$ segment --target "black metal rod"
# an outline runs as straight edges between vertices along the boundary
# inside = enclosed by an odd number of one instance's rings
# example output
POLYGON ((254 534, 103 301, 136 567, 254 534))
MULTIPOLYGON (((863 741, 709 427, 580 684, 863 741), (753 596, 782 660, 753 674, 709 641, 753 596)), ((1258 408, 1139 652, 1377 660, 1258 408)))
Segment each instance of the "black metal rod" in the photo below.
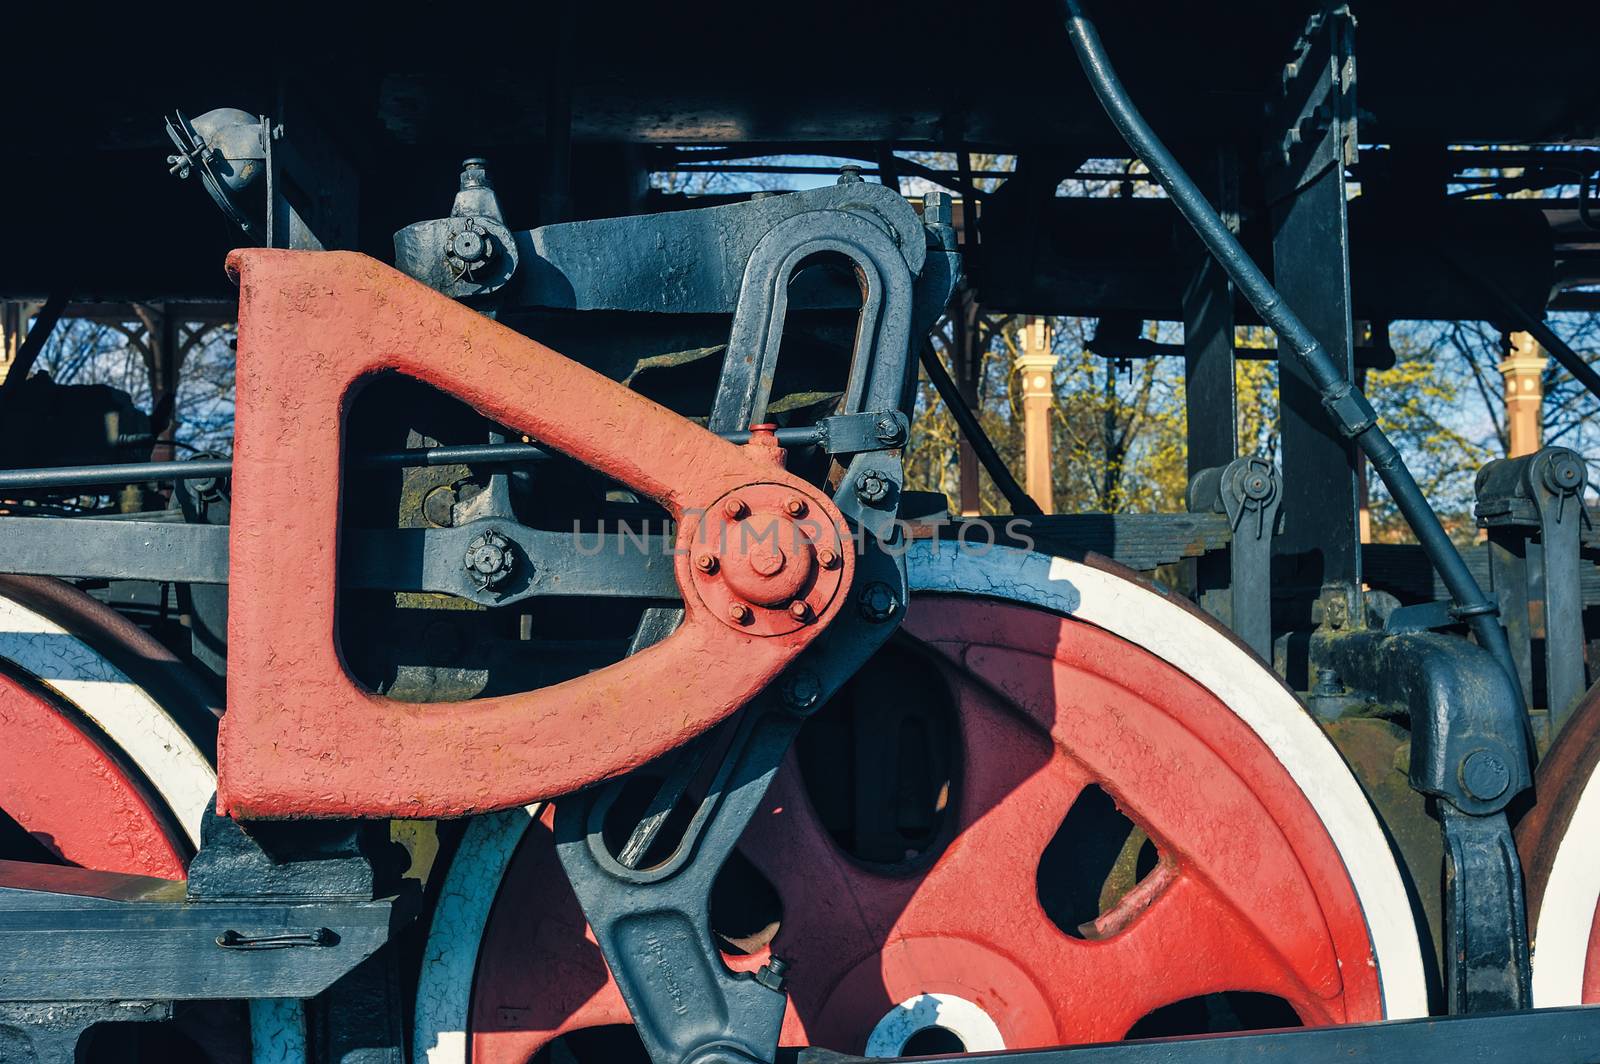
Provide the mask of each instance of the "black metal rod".
POLYGON ((1281 345, 1301 361, 1342 433, 1354 439, 1370 460, 1452 597, 1457 613, 1516 683, 1518 674, 1495 605, 1484 595, 1395 446, 1377 425, 1374 412, 1359 390, 1345 379, 1330 355, 1269 282, 1201 192, 1141 115, 1115 72, 1096 29, 1079 0, 1062 0, 1069 36, 1091 86, 1117 130, 1158 181, 1216 259, 1267 324, 1277 333, 1281 345))
POLYGON ((925 341, 921 350, 921 362, 932 384, 998 489, 1017 515, 1039 516, 1044 512, 1015 479, 983 429, 929 342, 925 341))
MULTIPOLYGON (((187 461, 164 461, 8 470, 0 470, 0 490, 25 490, 112 485, 150 481, 194 480, 232 475, 232 459, 203 459, 187 461)), ((540 462, 556 456, 551 452, 528 443, 465 445, 418 448, 356 456, 353 461, 358 468, 377 468, 455 465, 507 465, 540 462)), ((821 444, 823 433, 817 425, 775 430, 779 445, 788 449, 821 444)), ((741 445, 749 440, 749 431, 718 434, 725 440, 741 445)))
POLYGON ((1600 373, 1577 353, 1540 318, 1531 314, 1489 278, 1471 269, 1458 259, 1446 254, 1446 261, 1501 308, 1502 313, 1517 327, 1533 336, 1559 363, 1593 395, 1600 398, 1600 373))

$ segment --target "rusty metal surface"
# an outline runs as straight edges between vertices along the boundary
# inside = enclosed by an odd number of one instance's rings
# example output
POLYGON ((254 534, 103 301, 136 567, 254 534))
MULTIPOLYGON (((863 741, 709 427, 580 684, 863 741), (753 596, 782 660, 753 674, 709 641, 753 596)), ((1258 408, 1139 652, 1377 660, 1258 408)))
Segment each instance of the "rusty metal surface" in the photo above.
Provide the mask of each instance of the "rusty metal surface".
POLYGON ((804 500, 811 516, 843 539, 848 533, 831 499, 774 465, 763 448, 738 449, 650 401, 362 255, 248 250, 229 257, 241 290, 231 569, 229 707, 220 736, 219 810, 240 817, 335 816, 450 816, 503 808, 567 792, 636 767, 708 728, 746 702, 823 630, 845 600, 855 560, 847 551, 840 560, 840 593, 795 631, 761 637, 707 608, 690 576, 689 556, 702 533, 700 515, 725 495, 755 484, 773 484, 804 500), (345 673, 335 635, 341 418, 363 377, 395 371, 441 388, 512 429, 583 462, 663 505, 678 522, 677 578, 687 606, 685 624, 664 643, 602 671, 541 690, 459 704, 404 704, 365 692, 345 673))

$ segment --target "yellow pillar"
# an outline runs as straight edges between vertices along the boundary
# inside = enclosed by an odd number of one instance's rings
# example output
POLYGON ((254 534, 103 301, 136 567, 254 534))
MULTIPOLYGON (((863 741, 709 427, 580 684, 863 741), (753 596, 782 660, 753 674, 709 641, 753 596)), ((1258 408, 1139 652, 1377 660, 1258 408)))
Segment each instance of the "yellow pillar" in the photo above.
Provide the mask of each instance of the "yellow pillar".
POLYGON ((1030 317, 1020 333, 1020 353, 1013 362, 1021 383, 1024 417, 1025 489, 1046 514, 1053 513, 1053 494, 1051 413, 1054 399, 1053 382, 1058 356, 1052 352, 1049 325, 1044 317, 1030 317))
POLYGON ((1548 360, 1539 344, 1527 332, 1512 332, 1507 335, 1508 356, 1497 367, 1503 375, 1509 445, 1508 457, 1518 457, 1536 452, 1542 444, 1542 375, 1548 360))

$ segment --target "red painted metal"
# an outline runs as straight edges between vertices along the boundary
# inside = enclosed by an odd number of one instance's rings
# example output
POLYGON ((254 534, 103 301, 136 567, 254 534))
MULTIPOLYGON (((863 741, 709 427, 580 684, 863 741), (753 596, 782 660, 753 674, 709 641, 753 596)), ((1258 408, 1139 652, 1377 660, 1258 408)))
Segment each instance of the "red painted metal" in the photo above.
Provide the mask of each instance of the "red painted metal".
MULTIPOLYGON (((220 738, 219 810, 241 817, 336 816, 450 816, 500 809, 567 792, 638 766, 716 724, 756 694, 826 626, 844 598, 838 592, 812 622, 763 638, 704 603, 689 568, 704 514, 728 494, 766 485, 804 499, 811 515, 842 538, 847 528, 830 499, 773 463, 767 447, 737 448, 645 398, 363 255, 256 250, 236 251, 228 261, 241 286, 231 550, 229 698, 220 738), (668 640, 600 672, 539 691, 451 704, 406 704, 363 691, 343 669, 335 638, 341 423, 352 395, 366 377, 386 370, 408 375, 459 397, 487 416, 593 467, 662 504, 678 522, 676 577, 685 597, 686 621, 668 640)), ((840 590, 849 588, 854 558, 842 555, 840 590)))
POLYGON ((61 862, 95 869, 176 879, 184 876, 186 848, 177 829, 134 772, 124 766, 89 722, 37 683, 0 670, 0 809, 61 862))
POLYGON ((816 618, 828 613, 843 587, 845 570, 840 561, 846 553, 837 528, 825 517, 813 517, 806 499, 782 485, 758 484, 729 493, 717 501, 703 518, 693 550, 692 576, 698 596, 718 616, 747 633, 780 637, 814 624, 816 618))
MULTIPOLYGON (((1086 623, 1010 605, 944 598, 911 610, 906 624, 950 685, 958 706, 961 761, 948 821, 949 841, 931 864, 898 871, 866 867, 841 851, 818 822, 792 759, 780 774, 740 847, 780 892, 784 916, 770 951, 790 962, 784 1042, 860 1053, 872 1028, 897 1003, 927 991, 954 994, 977 1004, 996 1022, 1008 1046, 1020 1048, 1119 1039, 1141 1016, 1177 1000, 1219 991, 1253 991, 1285 998, 1308 1025, 1382 1019, 1379 981, 1360 905, 1335 845, 1288 773, 1257 736, 1207 690, 1160 659, 1086 623), (1100 785, 1159 845, 1160 864, 1083 938, 1070 937, 1049 920, 1038 898, 1039 858, 1083 787, 1100 785)), ((547 825, 536 824, 518 852, 484 936, 473 998, 473 1060, 521 1063, 560 1033, 629 1020, 554 856, 547 825)), ((764 962, 765 952, 728 961, 744 970, 764 962)))

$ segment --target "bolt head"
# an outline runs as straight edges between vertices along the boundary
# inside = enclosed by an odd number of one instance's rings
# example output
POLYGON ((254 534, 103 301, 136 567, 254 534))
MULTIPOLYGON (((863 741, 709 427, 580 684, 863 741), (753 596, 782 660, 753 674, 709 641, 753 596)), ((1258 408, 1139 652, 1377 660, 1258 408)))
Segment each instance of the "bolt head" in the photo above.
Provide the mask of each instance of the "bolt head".
POLYGON ((898 598, 888 585, 880 582, 873 582, 866 585, 859 594, 858 605, 863 618, 873 623, 883 623, 892 618, 899 606, 898 598))
POLYGON ((803 601, 796 601, 791 603, 788 609, 790 616, 800 623, 809 623, 812 619, 812 612, 808 604, 803 601))
POLYGON ((900 426, 894 418, 886 417, 879 420, 875 427, 877 436, 880 442, 891 444, 897 442, 900 437, 900 426))
POLYGON ((821 686, 817 677, 809 671, 801 671, 785 679, 782 690, 785 701, 795 709, 809 709, 820 700, 821 686))
POLYGON ((889 492, 889 480, 886 474, 877 470, 868 470, 859 476, 856 483, 856 490, 859 498, 866 502, 873 503, 884 501, 889 492))
POLYGON ((785 500, 784 505, 784 512, 791 517, 796 518, 804 516, 807 511, 807 505, 805 501, 797 496, 793 496, 785 500))
POLYGON ((839 558, 838 554, 830 548, 824 547, 817 551, 817 560, 819 565, 824 569, 832 569, 838 564, 839 558))
POLYGON ((744 603, 735 603, 729 605, 728 616, 734 623, 743 625, 749 623, 753 617, 752 609, 744 603))
POLYGON ((487 245, 483 237, 471 229, 466 229, 454 235, 450 242, 450 249, 452 254, 463 261, 474 262, 484 257, 487 245))
POLYGON ((1581 463, 1571 455, 1563 453, 1557 453, 1545 464, 1544 477, 1547 488, 1557 493, 1569 492, 1580 486, 1584 478, 1581 463))
POLYGON ((1501 796, 1510 785, 1510 769, 1498 754, 1488 750, 1475 750, 1462 761, 1460 772, 1461 784, 1471 796, 1481 801, 1491 801, 1501 796))
POLYGON ((711 554, 699 554, 694 560, 695 567, 700 571, 707 574, 715 572, 718 567, 718 560, 716 556, 711 554))
POLYGON ((486 590, 497 585, 510 576, 515 567, 516 560, 514 547, 510 540, 500 533, 492 530, 477 535, 469 542, 463 561, 465 569, 480 589, 486 590))
POLYGON ((750 512, 747 505, 740 497, 735 496, 727 499, 723 505, 723 515, 730 520, 739 520, 745 517, 750 512))
POLYGON ((853 164, 846 164, 840 167, 840 175, 836 183, 842 185, 863 182, 861 166, 853 164))

